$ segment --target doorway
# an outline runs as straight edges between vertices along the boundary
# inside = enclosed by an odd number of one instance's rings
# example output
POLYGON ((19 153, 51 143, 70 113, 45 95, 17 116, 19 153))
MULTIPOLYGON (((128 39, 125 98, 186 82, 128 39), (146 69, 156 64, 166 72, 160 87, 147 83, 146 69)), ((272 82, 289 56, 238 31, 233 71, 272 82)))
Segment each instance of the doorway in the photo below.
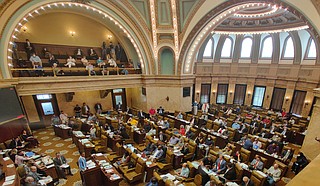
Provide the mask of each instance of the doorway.
POLYGON ((126 93, 124 88, 120 89, 113 89, 112 93, 112 97, 113 107, 115 110, 120 110, 125 111, 127 107, 126 98, 126 93))
POLYGON ((34 95, 33 97, 38 113, 41 123, 45 124, 44 125, 44 127, 52 125, 51 124, 51 119, 53 115, 55 115, 59 116, 59 111, 55 94, 42 94, 38 95, 34 95))

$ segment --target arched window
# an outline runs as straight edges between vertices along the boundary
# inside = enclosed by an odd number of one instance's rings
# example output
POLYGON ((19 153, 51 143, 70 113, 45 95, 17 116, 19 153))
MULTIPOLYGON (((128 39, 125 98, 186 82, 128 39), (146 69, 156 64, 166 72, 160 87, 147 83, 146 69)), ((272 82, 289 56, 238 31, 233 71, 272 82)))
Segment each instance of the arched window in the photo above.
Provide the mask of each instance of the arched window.
POLYGON ((231 58, 231 54, 232 46, 233 43, 231 38, 229 37, 227 37, 222 48, 221 55, 222 58, 231 58))
POLYGON ((211 39, 207 42, 204 52, 203 57, 206 58, 212 58, 213 54, 213 39, 211 39))
POLYGON ((289 59, 293 59, 294 57, 294 46, 293 41, 291 36, 288 36, 287 39, 286 38, 283 48, 284 46, 283 54, 283 58, 289 59))
POLYGON ((314 40, 311 38, 310 37, 308 44, 307 51, 306 51, 307 53, 306 58, 309 59, 315 59, 317 56, 316 46, 314 40))
POLYGON ((244 58, 250 58, 251 56, 252 46, 252 42, 253 42, 251 37, 247 37, 242 41, 241 52, 241 56, 239 57, 244 58))
POLYGON ((266 37, 265 37, 262 42, 261 58, 266 58, 270 59, 272 57, 273 51, 273 44, 272 37, 270 36, 266 37))

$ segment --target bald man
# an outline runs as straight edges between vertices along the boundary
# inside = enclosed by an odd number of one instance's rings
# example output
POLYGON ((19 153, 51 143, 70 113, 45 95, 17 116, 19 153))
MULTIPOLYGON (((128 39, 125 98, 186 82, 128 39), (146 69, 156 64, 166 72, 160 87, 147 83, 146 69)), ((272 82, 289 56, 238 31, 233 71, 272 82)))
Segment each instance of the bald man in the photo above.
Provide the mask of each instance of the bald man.
POLYGON ((275 164, 269 168, 267 172, 268 178, 267 176, 267 181, 269 185, 272 185, 280 179, 281 175, 281 171, 278 165, 279 164, 275 164))
POLYGON ((254 183, 246 176, 244 176, 242 180, 242 182, 240 186, 254 186, 254 183))
POLYGON ((32 166, 30 167, 30 171, 27 176, 28 177, 32 177, 37 184, 41 178, 39 174, 37 172, 37 167, 36 166, 32 166))
POLYGON ((187 168, 187 163, 183 163, 182 166, 181 170, 179 175, 182 177, 187 178, 189 177, 189 173, 190 173, 188 166, 187 168))

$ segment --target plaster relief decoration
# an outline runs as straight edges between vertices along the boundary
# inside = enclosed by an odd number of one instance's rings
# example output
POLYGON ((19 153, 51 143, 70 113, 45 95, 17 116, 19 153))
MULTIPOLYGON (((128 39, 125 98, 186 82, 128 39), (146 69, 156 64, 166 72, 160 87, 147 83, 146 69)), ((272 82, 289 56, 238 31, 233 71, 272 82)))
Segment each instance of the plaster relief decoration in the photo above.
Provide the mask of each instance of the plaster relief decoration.
POLYGON ((312 76, 312 74, 313 70, 300 70, 299 72, 299 76, 312 76))
POLYGON ((290 73, 290 69, 278 69, 277 74, 279 76, 283 76, 291 74, 290 73))
POLYGON ((258 68, 257 71, 258 74, 268 74, 269 72, 269 68, 258 68))

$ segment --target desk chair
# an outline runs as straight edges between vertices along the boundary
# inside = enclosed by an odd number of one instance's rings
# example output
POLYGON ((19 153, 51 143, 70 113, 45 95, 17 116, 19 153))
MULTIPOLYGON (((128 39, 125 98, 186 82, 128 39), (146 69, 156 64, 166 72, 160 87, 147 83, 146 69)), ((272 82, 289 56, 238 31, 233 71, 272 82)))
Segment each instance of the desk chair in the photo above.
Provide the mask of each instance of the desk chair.
POLYGON ((138 158, 138 160, 134 170, 129 171, 125 174, 124 175, 125 179, 131 184, 138 181, 142 181, 144 177, 145 166, 146 166, 145 162, 140 158, 138 158))

